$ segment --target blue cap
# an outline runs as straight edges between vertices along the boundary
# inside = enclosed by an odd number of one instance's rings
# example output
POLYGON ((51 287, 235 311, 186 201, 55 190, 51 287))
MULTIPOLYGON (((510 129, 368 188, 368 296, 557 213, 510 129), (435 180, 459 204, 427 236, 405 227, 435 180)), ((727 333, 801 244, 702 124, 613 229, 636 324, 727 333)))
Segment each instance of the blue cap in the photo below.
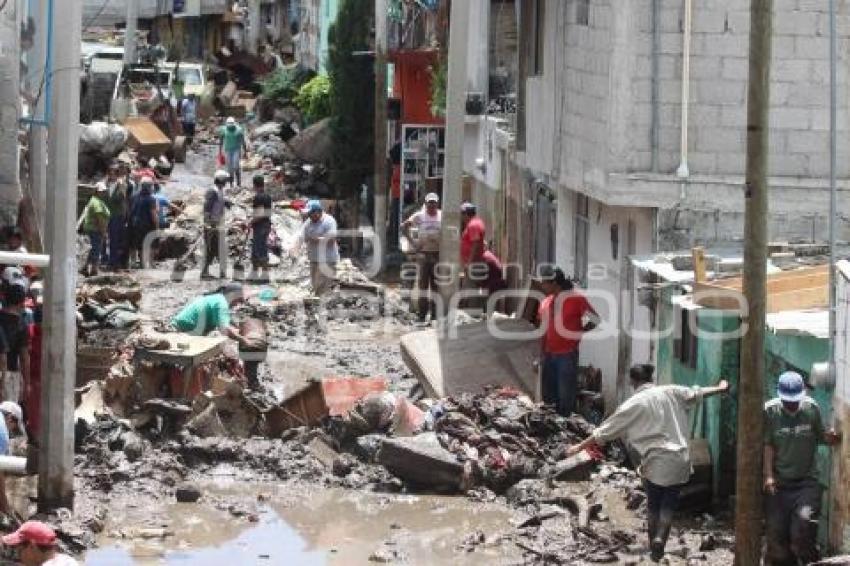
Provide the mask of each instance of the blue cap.
POLYGON ((802 401, 806 397, 804 380, 800 374, 792 371, 788 371, 780 375, 778 382, 777 391, 779 398, 783 401, 794 403, 802 401))
POLYGON ((323 212, 323 206, 319 200, 310 200, 307 204, 307 213, 310 214, 317 212, 323 212))

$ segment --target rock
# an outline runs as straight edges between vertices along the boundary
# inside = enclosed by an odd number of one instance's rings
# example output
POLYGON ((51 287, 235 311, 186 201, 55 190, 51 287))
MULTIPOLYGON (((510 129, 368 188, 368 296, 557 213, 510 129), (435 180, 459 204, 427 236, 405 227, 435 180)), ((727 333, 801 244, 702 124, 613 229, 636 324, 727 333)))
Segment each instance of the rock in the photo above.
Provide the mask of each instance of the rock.
POLYGON ((216 437, 221 437, 226 436, 226 430, 219 416, 215 405, 211 403, 207 407, 194 417, 187 423, 187 429, 201 438, 216 437))
POLYGON ((703 536, 700 544, 699 551, 703 552, 707 552, 712 551, 716 549, 718 545, 716 537, 710 533, 703 536))
POLYGON ((435 433, 427 433, 414 437, 384 440, 377 455, 377 462, 385 467, 388 471, 406 482, 419 486, 454 492, 465 491, 470 487, 471 468, 457 461, 454 455, 443 448, 435 433))
POLYGON ((536 502, 548 498, 551 493, 551 489, 548 486, 545 480, 535 479, 524 479, 513 486, 509 488, 505 494, 508 502, 513 505, 523 505, 529 503, 536 502))
POLYGON ((385 438, 383 435, 377 434, 368 434, 357 438, 355 442, 354 452, 356 456, 366 463, 374 463, 378 452, 385 438))
POLYGON ((189 482, 185 482, 176 488, 175 493, 175 497, 178 502, 185 503, 193 503, 199 500, 201 496, 201 491, 196 484, 189 482))
POLYGON ((317 436, 310 441, 307 446, 307 450, 311 454, 328 469, 333 469, 336 461, 340 458, 340 454, 333 448, 322 438, 317 436))
POLYGON ((643 504, 646 499, 646 495, 642 492, 636 490, 629 493, 627 500, 627 509, 632 510, 636 510, 643 504))
POLYGON ((281 125, 276 122, 266 122, 253 130, 252 134, 254 139, 266 137, 272 135, 279 136, 281 131, 281 125))
POLYGON ((133 432, 128 432, 123 435, 123 440, 124 444, 123 451, 126 457, 129 462, 134 462, 142 456, 145 448, 144 441, 139 435, 133 432))
POLYGON ((355 463, 349 455, 343 454, 338 457, 333 461, 332 470, 333 475, 339 477, 346 477, 351 473, 355 465, 355 463))

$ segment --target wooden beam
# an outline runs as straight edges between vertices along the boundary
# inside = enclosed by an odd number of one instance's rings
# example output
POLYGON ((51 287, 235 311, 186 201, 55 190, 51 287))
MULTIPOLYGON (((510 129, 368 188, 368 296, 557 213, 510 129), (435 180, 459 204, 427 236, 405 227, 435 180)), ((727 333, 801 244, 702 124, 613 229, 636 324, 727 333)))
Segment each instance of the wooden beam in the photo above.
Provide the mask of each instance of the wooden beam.
POLYGON ((694 270, 694 279, 695 283, 701 283, 706 281, 706 266, 705 249, 702 247, 694 247, 692 250, 692 254, 694 270))

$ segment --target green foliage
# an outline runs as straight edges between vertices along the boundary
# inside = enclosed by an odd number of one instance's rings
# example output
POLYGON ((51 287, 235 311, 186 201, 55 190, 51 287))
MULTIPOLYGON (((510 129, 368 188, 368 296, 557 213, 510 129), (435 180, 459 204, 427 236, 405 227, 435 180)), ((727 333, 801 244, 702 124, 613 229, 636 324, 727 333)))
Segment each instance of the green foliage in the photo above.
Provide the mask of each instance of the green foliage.
POLYGON ((324 75, 318 75, 303 85, 302 85, 293 101, 309 123, 313 123, 323 120, 331 115, 331 83, 329 77, 324 75))
POLYGON ((340 197, 350 196, 358 191, 361 184, 372 175, 374 158, 374 59, 361 54, 372 49, 370 38, 374 8, 373 3, 360 0, 342 0, 336 22, 329 30, 329 44, 328 67, 331 86, 332 133, 333 143, 332 179, 340 197))
POLYGON ((447 97, 447 62, 442 56, 435 65, 430 68, 431 77, 430 108, 432 115, 436 117, 445 117, 446 113, 447 97))
POLYGON ((282 103, 290 101, 296 97, 301 86, 311 79, 313 75, 311 72, 299 66, 282 69, 268 75, 265 79, 261 81, 262 93, 264 96, 282 103))

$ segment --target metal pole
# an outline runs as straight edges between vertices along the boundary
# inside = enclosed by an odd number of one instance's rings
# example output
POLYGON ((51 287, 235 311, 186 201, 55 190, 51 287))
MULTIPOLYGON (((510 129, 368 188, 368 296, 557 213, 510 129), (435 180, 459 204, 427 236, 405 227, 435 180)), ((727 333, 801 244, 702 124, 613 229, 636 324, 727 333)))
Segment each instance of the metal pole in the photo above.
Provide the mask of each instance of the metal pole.
POLYGON ((39 509, 46 511, 60 507, 71 507, 73 500, 73 420, 76 353, 76 320, 75 297, 76 273, 76 236, 75 232, 77 192, 79 97, 79 72, 82 8, 82 0, 64 0, 62 11, 54 16, 61 19, 62 33, 56 34, 54 48, 54 78, 55 100, 50 118, 48 184, 52 191, 47 201, 46 232, 45 243, 51 260, 46 272, 44 308, 43 376, 42 407, 43 420, 38 483, 39 509))
MULTIPOLYGON (((30 72, 30 93, 36 100, 35 106, 30 110, 34 119, 46 119, 46 106, 47 90, 51 87, 48 80, 51 71, 47 55, 50 26, 48 7, 49 0, 33 0, 33 17, 35 24, 35 32, 34 43, 28 57, 30 72)), ((29 172, 32 203, 39 236, 42 242, 45 228, 47 147, 47 127, 31 123, 29 133, 29 172)))
POLYGON ((745 243, 743 288, 748 311, 741 319, 746 328, 741 343, 738 410, 735 533, 736 537, 735 564, 741 566, 760 564, 762 546, 763 432, 764 375, 765 367, 764 345, 765 331, 767 240, 770 67, 772 47, 772 16, 773 0, 751 0, 751 18, 749 64, 746 182, 745 189, 745 243))
POLYGON ((830 255, 829 284, 830 290, 829 329, 829 371, 830 383, 835 383, 837 322, 836 251, 837 184, 836 180, 837 170, 837 45, 836 10, 835 0, 829 0, 830 50, 830 204, 829 233, 830 255))
POLYGON ((387 22, 387 0, 375 0, 375 102, 374 125, 374 209, 373 213, 375 231, 379 246, 378 252, 380 256, 375 259, 379 262, 380 269, 383 270, 385 256, 387 248, 387 230, 386 226, 387 212, 387 147, 388 143, 387 106, 388 93, 387 84, 387 45, 388 41, 387 22))
POLYGON ((137 59, 137 40, 138 0, 127 0, 127 8, 124 44, 124 57, 123 59, 124 65, 135 63, 137 59))
POLYGON ((470 17, 470 2, 456 0, 451 3, 450 30, 448 61, 445 160, 442 207, 442 224, 440 254, 440 263, 442 284, 440 290, 447 306, 459 287, 460 209, 462 188, 466 90, 467 76, 468 32, 470 17), (447 277, 447 269, 452 269, 451 277, 447 277))

